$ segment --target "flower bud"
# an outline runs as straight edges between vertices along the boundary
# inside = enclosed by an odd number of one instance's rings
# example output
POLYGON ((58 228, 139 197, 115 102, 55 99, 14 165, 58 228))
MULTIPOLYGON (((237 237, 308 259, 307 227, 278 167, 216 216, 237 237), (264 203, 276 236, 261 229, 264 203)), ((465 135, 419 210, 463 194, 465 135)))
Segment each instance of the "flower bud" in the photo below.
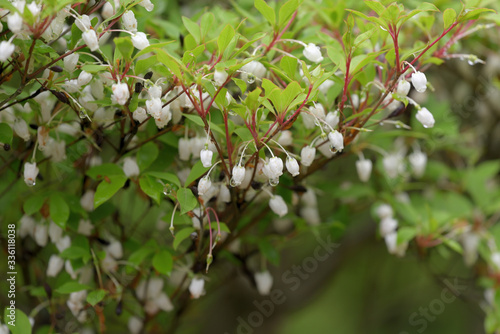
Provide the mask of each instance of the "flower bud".
POLYGON ((3 62, 4 62, 11 57, 15 49, 15 45, 12 43, 8 41, 4 41, 0 42, 0 61, 3 62))
POLYGON ((212 153, 212 151, 205 148, 206 149, 201 150, 200 155, 203 167, 207 168, 212 166, 213 151, 212 153))
POLYGON ((370 177, 372 170, 372 161, 367 159, 361 159, 357 161, 356 162, 356 167, 359 179, 363 182, 367 182, 370 178, 370 177))
POLYGON ((303 53, 303 55, 310 61, 316 63, 322 62, 324 58, 322 56, 320 47, 319 47, 312 43, 310 43, 304 48, 303 53))
POLYGON ((205 194, 205 193, 209 191, 212 185, 210 178, 207 176, 201 178, 198 184, 198 193, 200 196, 205 194))
POLYGON ((286 160, 286 167, 288 171, 294 177, 298 175, 299 175, 299 165, 296 159, 292 157, 288 156, 286 160))
POLYGON ((35 163, 30 163, 26 162, 24 166, 24 179, 25 183, 29 186, 34 186, 36 182, 36 178, 39 172, 39 170, 35 163))
POLYGON ((132 42, 135 48, 139 49, 137 50, 142 50, 146 48, 146 47, 150 45, 149 41, 147 38, 146 34, 142 32, 138 32, 132 35, 132 42))
POLYGON ((192 298, 197 299, 202 295, 205 293, 204 288, 204 279, 202 278, 193 278, 189 286, 189 290, 191 294, 192 298))
POLYGON ((77 80, 78 86, 83 86, 89 83, 92 79, 92 74, 89 73, 85 71, 81 71, 77 80))
POLYGON ((133 113, 133 119, 140 123, 144 122, 148 117, 148 116, 145 109, 141 107, 138 107, 133 113))
POLYGON ((140 174, 140 171, 138 166, 136 160, 130 157, 128 157, 124 159, 124 161, 123 170, 126 176, 129 178, 137 176, 140 174))
POLYGON ((83 33, 91 28, 91 21, 89 16, 84 14, 80 16, 75 19, 75 24, 83 33))
POLYGON ((101 13, 101 16, 106 20, 114 15, 115 13, 113 6, 110 2, 106 2, 103 6, 101 13))
POLYGON ((273 284, 273 278, 269 271, 266 270, 266 271, 255 273, 254 276, 257 288, 258 291, 260 295, 269 295, 270 292, 273 284))
POLYGON ((77 53, 72 53, 64 58, 63 61, 64 65, 64 69, 70 73, 74 71, 79 59, 79 54, 77 53))
POLYGON ((134 33, 137 32, 137 21, 135 17, 134 12, 127 10, 122 16, 122 24, 124 29, 134 33))
POLYGON ((46 225, 38 224, 35 227, 33 236, 35 241, 40 247, 44 247, 47 245, 48 237, 48 230, 46 225))
POLYGON ((408 158, 413 172, 416 177, 419 178, 424 174, 426 166, 427 161, 427 157, 426 154, 420 151, 416 151, 411 154, 410 154, 408 158))
POLYGON ((310 166, 314 160, 316 152, 316 148, 315 148, 311 146, 306 146, 302 148, 301 153, 301 164, 305 166, 310 166))
POLYGON ((282 217, 288 213, 288 209, 286 204, 282 197, 278 195, 273 195, 269 202, 269 205, 273 212, 279 216, 282 217))
POLYGON ((401 95, 402 96, 407 96, 410 90, 411 86, 409 82, 404 79, 400 80, 397 87, 397 94, 401 95))
POLYGON ((120 105, 125 105, 127 102, 130 96, 129 88, 127 84, 125 83, 118 83, 112 85, 112 90, 113 94, 112 99, 113 99, 120 105))
POLYGON ((435 122, 434 118, 432 114, 427 108, 424 107, 417 111, 416 118, 425 128, 431 128, 434 126, 435 122))
POLYGON ((328 134, 328 138, 332 147, 334 152, 338 152, 343 150, 344 146, 344 139, 341 133, 336 130, 334 130, 328 134))
POLYGON ((425 74, 419 71, 415 71, 417 72, 412 73, 411 79, 412 83, 416 90, 416 91, 421 93, 426 91, 427 87, 427 80, 425 74))
POLYGON ((56 255, 52 255, 49 259, 49 261, 46 274, 48 277, 54 277, 58 275, 58 274, 62 269, 64 265, 64 260, 60 257, 56 255))
POLYGON ((217 68, 214 72, 214 80, 216 85, 218 86, 222 86, 226 80, 227 80, 228 76, 227 72, 223 70, 217 70, 217 68))
POLYGON ((85 43, 89 48, 91 51, 95 51, 100 48, 99 47, 98 38, 96 32, 92 29, 88 29, 90 30, 87 30, 82 33, 82 37, 85 43))

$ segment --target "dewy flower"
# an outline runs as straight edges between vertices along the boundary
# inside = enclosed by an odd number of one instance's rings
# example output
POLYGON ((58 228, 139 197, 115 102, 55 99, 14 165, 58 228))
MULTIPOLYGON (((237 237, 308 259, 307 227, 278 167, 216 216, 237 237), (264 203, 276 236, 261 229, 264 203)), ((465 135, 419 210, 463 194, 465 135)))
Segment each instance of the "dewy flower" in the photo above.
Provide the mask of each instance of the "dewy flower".
POLYGON ((236 187, 234 186, 239 186, 243 181, 245 177, 245 173, 246 171, 244 167, 239 164, 233 167, 232 172, 231 186, 236 187))
POLYGON ((85 71, 81 71, 81 72, 78 77, 77 82, 80 87, 85 85, 89 83, 92 79, 92 74, 89 73, 85 71))
POLYGON ((248 63, 241 67, 240 71, 242 72, 242 79, 248 83, 252 83, 256 80, 251 78, 253 77, 251 76, 261 79, 265 76, 266 72, 266 69, 264 65, 257 61, 252 61, 248 63))
POLYGON ((204 279, 202 278, 193 278, 189 286, 189 290, 191 294, 192 298, 197 299, 202 295, 204 294, 204 279))
POLYGON ((367 182, 370 178, 370 177, 372 170, 372 161, 368 159, 361 159, 357 161, 356 162, 356 167, 359 179, 363 182, 367 182))
POLYGON ((0 42, 0 61, 3 62, 10 58, 13 53, 15 49, 15 45, 12 43, 8 41, 4 41, 0 42))
POLYGON ((124 159, 124 161, 123 170, 126 176, 129 178, 137 176, 140 174, 140 171, 138 166, 136 160, 130 157, 128 157, 124 159))
POLYGON ((283 173, 283 162, 279 157, 273 156, 264 166, 263 171, 266 176, 271 180, 279 178, 283 173))
POLYGON ((27 141, 31 138, 30 137, 28 126, 25 120, 20 118, 15 120, 13 127, 14 132, 26 142, 27 141))
POLYGON ((407 96, 410 90, 411 86, 409 82, 404 79, 400 80, 397 87, 397 94, 401 95, 402 96, 407 96))
POLYGON ((201 178, 198 184, 198 193, 199 195, 203 195, 211 189, 212 184, 210 179, 207 174, 207 176, 201 178))
POLYGON ((270 292, 273 284, 273 278, 269 271, 266 270, 266 271, 255 273, 254 276, 257 288, 258 291, 260 295, 269 295, 270 292))
POLYGON ((137 50, 142 50, 149 46, 150 44, 145 33, 141 32, 138 32, 132 35, 132 42, 135 48, 139 49, 137 50))
POLYGON ((226 80, 227 80, 228 76, 227 72, 223 70, 217 70, 217 68, 214 72, 214 81, 217 86, 222 86, 226 80))
POLYGON ((425 74, 419 71, 415 71, 417 72, 412 73, 411 79, 412 83, 415 88, 417 92, 425 92, 427 88, 427 80, 425 74))
POLYGON ((64 69, 70 73, 74 71, 79 59, 79 54, 77 53, 72 53, 64 58, 63 61, 64 69))
POLYGON ((130 96, 129 89, 128 85, 125 83, 118 83, 112 85, 113 97, 119 105, 125 105, 128 100, 130 96))
POLYGON ((122 24, 124 29, 134 33, 137 32, 137 21, 133 12, 129 10, 127 10, 122 16, 122 24))
POLYGON ((431 128, 434 126, 435 122, 434 118, 432 114, 427 108, 424 107, 417 111, 416 118, 425 128, 431 128))
POLYGON ((39 172, 39 170, 35 163, 30 163, 26 162, 24 166, 24 179, 25 183, 29 186, 34 186, 36 182, 36 178, 39 172))
POLYGON ((85 43, 89 48, 91 51, 95 51, 100 48, 99 47, 98 38, 96 32, 92 29, 88 29, 82 33, 82 37, 85 43))
POLYGON ((133 119, 140 123, 144 122, 148 117, 148 116, 145 109, 141 107, 138 107, 133 113, 133 119))
POLYGON ((420 177, 424 174, 427 161, 427 157, 426 154, 420 151, 416 151, 411 154, 410 154, 408 158, 413 172, 416 177, 420 177))
POLYGON ((49 259, 49 261, 46 274, 48 277, 54 277, 58 275, 58 274, 62 269, 64 265, 64 260, 60 257, 56 255, 53 254, 49 259))
POLYGON ((323 61, 324 58, 322 56, 320 47, 319 47, 312 43, 309 43, 304 49, 303 51, 303 55, 309 60, 315 63, 319 63, 319 62, 323 61))
POLYGON ((203 167, 207 168, 212 166, 212 164, 213 152, 210 150, 206 148, 205 148, 200 152, 200 156, 203 167))
POLYGON ((288 208, 285 202, 281 196, 277 195, 273 195, 269 202, 269 205, 273 212, 279 216, 282 217, 288 213, 288 208))
POLYGON ((305 166, 310 166, 314 160, 316 152, 316 148, 311 146, 306 146, 302 148, 301 153, 301 164, 305 166))
POLYGON ((344 139, 341 133, 336 130, 334 130, 328 134, 328 138, 332 147, 334 152, 339 152, 343 150, 344 146, 344 139))
POLYGON ((288 156, 285 164, 287 169, 293 177, 299 175, 299 165, 296 159, 292 157, 288 156))

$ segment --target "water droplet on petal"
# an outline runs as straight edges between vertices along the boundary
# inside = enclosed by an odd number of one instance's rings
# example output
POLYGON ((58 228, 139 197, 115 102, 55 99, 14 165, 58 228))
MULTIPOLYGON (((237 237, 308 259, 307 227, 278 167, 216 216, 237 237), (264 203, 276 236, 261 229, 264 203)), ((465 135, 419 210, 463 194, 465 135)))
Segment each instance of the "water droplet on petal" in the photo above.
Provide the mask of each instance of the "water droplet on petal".
POLYGON ((276 187, 279 183, 279 178, 275 178, 273 179, 269 179, 269 184, 274 187, 275 185, 276 187))
POLYGON ((255 81, 255 76, 252 74, 248 74, 247 77, 247 83, 249 84, 253 84, 255 81))
POLYGON ((172 185, 170 184, 166 184, 163 189, 164 196, 165 195, 170 195, 172 192, 172 185))
POLYGON ((85 111, 81 110, 80 109, 79 116, 79 117, 83 119, 87 117, 87 115, 85 111))

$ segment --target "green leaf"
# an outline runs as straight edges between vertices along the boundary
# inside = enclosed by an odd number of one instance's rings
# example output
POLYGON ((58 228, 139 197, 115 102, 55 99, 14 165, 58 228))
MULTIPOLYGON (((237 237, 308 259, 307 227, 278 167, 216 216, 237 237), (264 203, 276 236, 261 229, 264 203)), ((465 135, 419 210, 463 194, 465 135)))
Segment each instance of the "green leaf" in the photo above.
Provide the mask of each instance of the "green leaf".
POLYGON ((18 308, 15 308, 12 312, 15 314, 12 314, 10 310, 6 307, 4 312, 4 316, 3 321, 7 326, 12 334, 32 334, 32 329, 31 324, 27 315, 22 311, 18 308))
POLYGON ((161 196, 161 195, 163 191, 163 185, 161 184, 151 176, 147 175, 143 175, 139 180, 139 184, 142 190, 158 204, 160 204, 161 196))
POLYGON ((271 244, 267 239, 264 239, 259 241, 258 246, 261 252, 268 261, 273 264, 277 266, 279 265, 280 258, 279 253, 276 248, 276 247, 271 244))
POLYGON ((159 151, 157 146, 152 142, 148 142, 139 149, 137 153, 137 163, 141 172, 146 170, 157 158, 159 154, 159 151))
POLYGON ((495 11, 491 9, 483 8, 479 8, 468 11, 464 15, 459 18, 460 23, 461 22, 469 20, 476 20, 484 13, 495 13, 495 11))
POLYGON ((110 163, 106 163, 96 166, 95 166, 89 169, 86 174, 93 179, 96 180, 102 179, 105 176, 125 176, 123 169, 119 166, 115 164, 110 163))
MULTIPOLYGON (((198 115, 188 114, 183 114, 184 118, 185 117, 196 124, 197 125, 203 127, 205 126, 203 121, 198 115)), ((209 122, 210 128, 211 130, 216 132, 224 136, 225 136, 225 132, 217 125, 212 122, 209 122)))
POLYGON ((420 4, 419 4, 417 8, 417 10, 426 11, 439 12, 439 9, 433 4, 428 2, 424 2, 420 4))
POLYGON ((187 30, 193 37, 195 40, 197 44, 199 44, 201 40, 201 36, 200 27, 197 23, 194 22, 190 19, 186 17, 182 17, 182 19, 183 23, 187 30))
POLYGON ((123 176, 112 175, 108 177, 109 180, 105 179, 99 184, 96 190, 94 198, 94 208, 96 208, 111 198, 116 192, 122 188, 127 180, 127 177, 123 176))
POLYGON ((157 64, 158 60, 156 55, 152 55, 148 57, 143 59, 140 59, 135 62, 134 71, 135 75, 139 75, 146 72, 147 71, 155 65, 157 64))
POLYGON ((96 73, 104 71, 107 71, 109 68, 109 66, 101 65, 87 64, 89 65, 84 65, 80 68, 84 71, 90 73, 96 73))
POLYGON ((297 62, 298 62, 297 58, 287 56, 283 56, 281 60, 280 61, 280 66, 283 71, 287 74, 289 78, 294 79, 297 69, 297 62))
POLYGON ((445 30, 448 28, 455 22, 456 18, 456 14, 455 10, 451 8, 448 8, 444 11, 443 16, 444 28, 445 30))
POLYGON ((214 28, 212 27, 215 20, 215 17, 213 13, 209 12, 206 12, 202 17, 200 21, 200 26, 201 36, 202 40, 205 40, 206 35, 214 28))
POLYGON ((379 2, 377 1, 365 1, 364 3, 374 11, 380 16, 383 14, 386 8, 379 2))
POLYGON ((180 182, 177 176, 174 174, 163 172, 149 172, 145 174, 160 179, 165 180, 175 185, 179 188, 181 187, 180 182))
POLYGON ((165 51, 161 49, 154 49, 157 53, 157 57, 159 62, 166 66, 173 74, 179 78, 182 78, 181 70, 180 66, 172 56, 165 51))
POLYGON ((134 47, 130 37, 128 36, 126 37, 117 37, 113 39, 114 43, 115 43, 116 47, 125 60, 131 60, 134 49, 134 47))
POLYGON ((195 231, 195 229, 191 227, 187 227, 175 233, 175 238, 173 244, 174 251, 175 250, 177 250, 178 246, 186 239, 195 231))
POLYGON ((258 11, 262 14, 269 23, 274 27, 276 23, 276 14, 273 8, 267 4, 264 0, 254 0, 254 5, 258 11))
POLYGON ((89 249, 84 248, 79 246, 72 245, 64 250, 63 251, 60 255, 63 259, 75 260, 76 259, 85 259, 89 258, 90 253, 89 249))
POLYGON ((281 28, 285 26, 288 22, 293 14, 297 9, 299 5, 299 1, 295 0, 290 0, 286 2, 286 3, 282 5, 279 11, 279 17, 278 24, 279 28, 281 28))
POLYGON ((54 291, 60 294, 68 294, 84 290, 88 290, 92 288, 91 287, 87 285, 81 284, 75 281, 70 281, 65 283, 56 289, 54 291))
POLYGON ((35 195, 30 197, 24 202, 23 207, 24 213, 27 215, 31 215, 39 211, 42 207, 46 198, 42 195, 35 195))
POLYGON ((199 159, 192 168, 190 173, 187 178, 185 184, 186 187, 196 180, 201 176, 206 173, 209 169, 209 167, 203 167, 203 165, 199 159))
POLYGON ((231 41, 235 34, 235 30, 232 26, 228 24, 221 32, 217 41, 219 51, 219 55, 223 54, 227 47, 231 41))
POLYGON ((177 192, 177 199, 181 207, 181 214, 184 214, 194 209, 198 204, 198 202, 196 198, 193 194, 191 190, 192 189, 184 188, 180 188, 177 192))
POLYGON ((138 266, 139 265, 150 255, 155 251, 155 246, 157 247, 155 242, 153 241, 149 243, 147 243, 137 250, 131 254, 128 260, 131 263, 138 266))
POLYGON ((253 139, 253 137, 251 133, 247 127, 239 127, 234 130, 234 133, 239 136, 242 140, 243 141, 249 141, 253 139))
POLYGON ((92 291, 88 294, 86 299, 88 303, 94 306, 98 303, 103 300, 103 299, 108 293, 108 291, 106 290, 100 289, 92 291))
POLYGON ((55 193, 50 196, 49 206, 50 214, 51 219, 60 227, 64 229, 70 213, 69 207, 63 197, 59 193, 55 193))
POLYGON ((153 258, 152 263, 154 268, 160 273, 164 275, 170 275, 171 272, 173 267, 173 259, 171 253, 166 250, 162 250, 156 254, 153 258))
POLYGON ((0 143, 7 144, 12 144, 13 134, 13 132, 11 128, 8 124, 4 123, 0 123, 0 143))

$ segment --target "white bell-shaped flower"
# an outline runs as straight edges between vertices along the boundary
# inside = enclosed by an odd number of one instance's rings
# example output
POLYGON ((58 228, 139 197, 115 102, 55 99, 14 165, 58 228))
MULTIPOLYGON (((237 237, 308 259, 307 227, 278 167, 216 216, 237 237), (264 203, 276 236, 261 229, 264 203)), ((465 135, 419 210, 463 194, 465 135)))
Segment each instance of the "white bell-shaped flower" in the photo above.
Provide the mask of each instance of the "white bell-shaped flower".
POLYGON ((91 21, 89 16, 84 14, 75 18, 75 24, 83 33, 91 28, 91 21))
POLYGON ((192 150, 192 142, 187 138, 181 137, 178 142, 178 146, 179 158, 184 161, 189 161, 192 150))
POLYGON ((169 122, 172 118, 172 113, 171 113, 169 105, 166 106, 161 109, 161 111, 159 117, 155 117, 155 123, 158 129, 161 129, 165 127, 169 122))
POLYGON ((424 107, 417 111, 416 118, 425 128, 431 128, 434 126, 435 122, 434 118, 432 114, 427 108, 424 107))
POLYGON ((264 171, 270 180, 271 179, 275 179, 282 175, 283 173, 283 162, 279 157, 273 156, 265 166, 266 167, 264 171))
POLYGON ((87 30, 82 33, 82 37, 85 43, 89 48, 92 51, 97 51, 95 50, 99 49, 99 45, 98 38, 96 32, 92 29, 88 29, 90 30, 87 30))
POLYGON ((93 78, 92 74, 89 73, 85 71, 81 71, 81 72, 78 77, 77 82, 78 86, 82 87, 83 86, 89 83, 92 79, 93 78))
POLYGON ((303 54, 306 58, 312 62, 317 63, 321 62, 324 58, 322 56, 320 47, 319 47, 312 43, 310 43, 303 49, 303 54))
POLYGON ((419 178, 420 177, 424 174, 427 162, 427 155, 424 153, 420 151, 416 151, 411 154, 408 157, 412 170, 415 176, 419 178))
POLYGON ((407 96, 410 90, 411 86, 411 84, 407 81, 404 79, 403 79, 399 81, 397 87, 397 94, 401 95, 402 96, 407 96))
POLYGON ((265 270, 267 271, 259 272, 258 272, 254 274, 254 278, 256 283, 257 289, 260 295, 269 295, 270 292, 273 284, 273 278, 269 271, 265 270))
POLYGON ((133 33, 137 32, 137 21, 136 19, 133 11, 128 10, 123 13, 123 14, 121 18, 122 20, 122 25, 124 29, 128 31, 133 33))
POLYGON ((289 146, 293 144, 293 140, 292 133, 290 130, 283 130, 285 131, 281 131, 281 133, 277 141, 280 145, 285 146, 289 146))
POLYGON ((128 157, 124 159, 123 171, 128 178, 139 176, 140 172, 139 168, 135 159, 130 157, 128 157))
POLYGON ((377 216, 382 220, 385 218, 394 216, 393 215, 393 210, 391 206, 387 204, 382 204, 378 206, 375 211, 377 216))
POLYGON ((334 130, 328 134, 328 138, 332 147, 333 147, 334 152, 339 152, 343 150, 344 148, 344 139, 341 133, 336 130, 334 130))
POLYGON ((227 79, 228 78, 228 74, 226 71, 222 70, 217 70, 217 68, 214 72, 214 81, 217 87, 218 86, 222 86, 227 79))
POLYGON ((22 30, 23 24, 23 20, 20 14, 16 12, 14 12, 7 15, 7 25, 10 31, 15 34, 20 33, 22 30))
POLYGON ((39 170, 36 164, 37 163, 30 163, 26 162, 24 166, 24 179, 25 183, 29 186, 34 186, 36 182, 36 177, 38 176, 39 170))
POLYGON ((383 159, 383 165, 387 175, 390 178, 396 178, 403 168, 404 167, 402 158, 399 154, 395 153, 391 154, 387 154, 383 159))
POLYGON ((109 244, 105 248, 106 252, 110 254, 114 259, 121 259, 123 256, 123 248, 121 242, 115 239, 112 239, 109 244))
POLYGON ((204 288, 204 286, 205 282, 203 278, 193 278, 189 286, 189 290, 191 294, 192 298, 197 299, 205 293, 204 288))
POLYGON ((267 70, 266 69, 264 65, 257 61, 252 61, 247 64, 241 67, 240 71, 242 72, 242 79, 247 82, 249 83, 253 83, 255 81, 255 77, 261 79, 265 76, 267 70))
POLYGON ((245 174, 246 170, 245 167, 244 167, 239 164, 233 167, 232 172, 231 186, 233 186, 233 187, 241 185, 243 181, 245 178, 245 174))
POLYGON ((336 111, 327 113, 325 118, 325 122, 333 129, 335 129, 337 126, 339 122, 339 113, 336 109, 336 111))
POLYGON ((63 232, 62 228, 60 227, 52 221, 51 221, 49 225, 48 233, 50 240, 54 243, 55 243, 61 239, 63 232))
POLYGON ((140 2, 137 4, 143 7, 148 11, 151 12, 154 8, 154 4, 149 0, 144 0, 140 2))
POLYGON ((82 196, 80 200, 80 203, 83 209, 88 212, 92 212, 94 209, 94 198, 95 192, 92 190, 87 190, 82 196))
POLYGON ((56 277, 62 269, 64 265, 64 260, 60 257, 54 254, 49 258, 49 262, 47 268, 46 275, 49 277, 56 277))
POLYGON ((47 226, 39 223, 35 227, 33 237, 35 241, 40 247, 44 247, 47 245, 48 237, 48 230, 47 226))
POLYGON ((91 222, 90 220, 82 219, 80 219, 78 226, 77 233, 87 236, 89 236, 91 235, 94 228, 94 226, 91 222))
POLYGON ((379 228, 380 234, 380 235, 384 237, 387 235, 396 231, 398 224, 397 220, 391 217, 386 217, 381 220, 379 228))
POLYGON ((273 212, 279 216, 282 217, 288 213, 288 208, 285 202, 282 197, 278 195, 273 195, 275 196, 272 196, 269 202, 269 205, 273 212))
POLYGON ((296 159, 290 156, 288 156, 285 164, 288 171, 294 177, 300 174, 299 173, 300 168, 298 163, 296 159))
POLYGON ((128 321, 128 322, 127 326, 131 334, 140 334, 142 330, 144 325, 143 320, 135 316, 131 316, 128 321))
MULTIPOLYGON (((219 200, 224 203, 230 203, 231 201, 231 196, 229 188, 224 184, 221 184, 219 192, 218 199, 219 200)), ((234 175, 234 172, 233 173, 234 175)))
POLYGON ((74 71, 78 62, 79 58, 79 54, 77 53, 72 53, 64 58, 63 61, 63 65, 65 70, 70 73, 74 71))
POLYGON ((212 165, 213 152, 210 150, 206 148, 205 148, 200 152, 200 156, 202 164, 205 168, 211 167, 212 165))
POLYGON ((368 182, 368 179, 369 181, 372 170, 372 161, 368 159, 361 159, 357 161, 356 162, 356 167, 359 179, 363 182, 368 182))
POLYGON ((112 85, 113 99, 120 105, 125 105, 129 98, 130 98, 130 94, 128 85, 125 83, 118 83, 112 85))
POLYGON ((160 98, 151 98, 146 101, 146 106, 148 114, 155 118, 158 118, 160 115, 162 108, 162 103, 160 98))
POLYGON ((14 123, 13 128, 14 132, 26 142, 26 141, 30 140, 30 135, 28 126, 25 120, 21 118, 18 118, 14 123))
POLYGON ((421 93, 426 91, 427 87, 427 80, 425 74, 419 71, 415 71, 417 72, 412 73, 411 78, 412 83, 416 90, 416 91, 421 93))
POLYGON ((311 146, 306 146, 302 148, 301 153, 301 164, 305 166, 310 166, 314 160, 316 153, 316 148, 311 146))
POLYGON ((138 32, 132 35, 132 42, 135 48, 139 49, 137 50, 142 50, 146 48, 146 47, 150 45, 149 41, 146 34, 142 32, 138 32))
POLYGON ((200 196, 203 195, 209 191, 212 186, 212 183, 208 175, 201 178, 198 184, 198 193, 200 196))
POLYGON ((133 119, 140 123, 144 122, 148 117, 147 113, 145 109, 141 107, 138 107, 133 113, 133 119))
POLYGON ((3 41, 1 42, 0 43, 0 61, 3 62, 10 58, 15 50, 15 45, 12 43, 8 41, 3 41))

